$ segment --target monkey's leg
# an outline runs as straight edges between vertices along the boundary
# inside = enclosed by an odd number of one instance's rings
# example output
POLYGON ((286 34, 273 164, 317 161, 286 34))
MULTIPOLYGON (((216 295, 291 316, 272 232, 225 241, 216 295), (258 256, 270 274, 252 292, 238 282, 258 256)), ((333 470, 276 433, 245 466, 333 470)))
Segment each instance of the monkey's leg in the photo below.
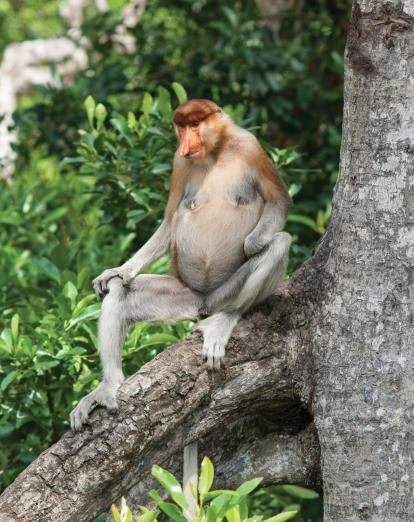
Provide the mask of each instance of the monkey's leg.
POLYGON ((225 348, 230 337, 232 330, 239 320, 242 314, 255 304, 263 300, 275 291, 286 269, 289 248, 291 241, 291 236, 283 231, 275 235, 270 243, 259 253, 249 259, 221 286, 208 295, 206 301, 207 309, 212 315, 198 324, 196 328, 202 331, 204 339, 203 354, 207 360, 207 364, 212 368, 216 369, 220 367, 225 354, 225 348))
POLYGON ((197 317, 203 300, 200 295, 192 291, 177 279, 171 276, 145 275, 139 275, 131 281, 130 286, 124 287, 121 278, 116 277, 110 280, 108 284, 109 292, 105 297, 102 304, 98 335, 100 356, 103 369, 103 380, 98 387, 82 399, 70 415, 72 429, 78 430, 86 423, 91 409, 94 405, 103 405, 111 411, 117 410, 116 392, 124 378, 122 370, 122 349, 126 333, 129 326, 134 323, 147 321, 170 322, 197 317))

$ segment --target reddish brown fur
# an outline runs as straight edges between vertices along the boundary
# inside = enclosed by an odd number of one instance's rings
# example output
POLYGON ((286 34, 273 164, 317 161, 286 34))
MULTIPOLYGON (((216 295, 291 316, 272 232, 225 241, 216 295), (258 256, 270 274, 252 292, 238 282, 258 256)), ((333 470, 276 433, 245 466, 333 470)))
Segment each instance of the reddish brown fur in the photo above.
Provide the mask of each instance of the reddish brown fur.
POLYGON ((278 201, 284 204, 287 210, 291 204, 291 199, 283 181, 264 150, 259 145, 254 161, 255 168, 256 168, 259 175, 259 181, 263 199, 266 201, 278 201))
POLYGON ((173 117, 174 123, 180 126, 184 126, 193 123, 199 123, 204 120, 210 115, 220 110, 220 108, 213 102, 209 100, 199 99, 193 99, 179 106, 175 111, 173 117))
MULTIPOLYGON (((215 160, 226 147, 233 149, 238 158, 242 158, 257 174, 261 193, 264 201, 278 201, 285 207, 287 212, 291 203, 291 199, 283 182, 265 151, 255 139, 241 145, 232 143, 226 132, 226 125, 217 125, 213 120, 209 126, 210 135, 207 135, 208 154, 215 160)), ((221 111, 220 107, 212 101, 204 99, 195 99, 182 104, 175 110, 173 118, 175 124, 181 127, 187 127, 205 121, 209 125, 211 115, 221 111)), ((177 204, 187 176, 175 166, 172 177, 170 193, 166 213, 172 212, 177 204)), ((191 129, 194 140, 200 140, 198 129, 191 129)), ((183 131, 179 131, 180 137, 183 131)))

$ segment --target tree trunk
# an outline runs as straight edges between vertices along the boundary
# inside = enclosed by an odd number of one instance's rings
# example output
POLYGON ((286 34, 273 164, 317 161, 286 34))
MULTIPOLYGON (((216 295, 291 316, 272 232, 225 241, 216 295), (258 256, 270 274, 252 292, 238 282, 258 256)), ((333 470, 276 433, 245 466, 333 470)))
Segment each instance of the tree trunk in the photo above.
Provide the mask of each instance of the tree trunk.
POLYGON ((354 4, 347 46, 343 134, 340 175, 335 189, 332 222, 312 264, 319 262, 318 281, 313 322, 313 362, 315 370, 315 385, 312 406, 321 448, 326 521, 410 521, 414 519, 414 498, 412 492, 414 477, 414 447, 413 442, 414 406, 414 286, 414 155, 414 0, 406 0, 404 10, 400 1, 388 2, 371 0, 354 4))
POLYGON ((313 258, 294 274, 286 287, 242 321, 231 338, 227 369, 217 374, 209 374, 200 360, 200 337, 195 337, 162 353, 122 385, 120 414, 114 417, 99 409, 92 415, 91 426, 81 434, 68 433, 26 469, 0 498, 0 521, 87 521, 124 495, 132 506, 148 502, 149 470, 153 462, 178 470, 183 446, 197 439, 217 466, 219 487, 263 474, 267 484, 284 481, 318 487, 322 476, 326 522, 343 522, 360 520, 410 522, 414 519, 413 481, 414 369, 413 335, 414 331, 414 193, 413 159, 414 149, 414 0, 406 1, 404 10, 399 2, 366 2, 354 4, 347 47, 344 122, 340 174, 335 191, 332 221, 313 258))

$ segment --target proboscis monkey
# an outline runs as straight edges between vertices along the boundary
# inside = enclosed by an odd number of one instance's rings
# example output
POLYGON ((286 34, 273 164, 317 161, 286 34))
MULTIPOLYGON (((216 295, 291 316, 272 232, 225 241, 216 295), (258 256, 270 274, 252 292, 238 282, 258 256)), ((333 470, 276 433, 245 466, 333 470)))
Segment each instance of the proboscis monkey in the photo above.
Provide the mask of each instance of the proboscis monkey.
POLYGON ((210 369, 219 369, 223 361, 226 345, 234 327, 244 312, 273 293, 278 285, 286 268, 291 237, 283 229, 291 200, 282 181, 265 152, 251 133, 236 125, 226 113, 210 100, 192 100, 179 106, 174 113, 174 125, 179 144, 175 155, 169 196, 163 221, 149 241, 130 259, 120 267, 105 270, 93 283, 97 294, 103 300, 99 326, 99 348, 103 371, 103 380, 96 389, 83 398, 71 414, 71 427, 77 430, 86 422, 92 405, 99 404, 111 410, 117 409, 116 392, 124 378, 121 361, 122 348, 127 328, 134 323, 144 321, 170 322, 207 315, 197 326, 204 336, 203 354, 210 369), (174 276, 141 274, 142 270, 167 252, 171 253, 174 276))

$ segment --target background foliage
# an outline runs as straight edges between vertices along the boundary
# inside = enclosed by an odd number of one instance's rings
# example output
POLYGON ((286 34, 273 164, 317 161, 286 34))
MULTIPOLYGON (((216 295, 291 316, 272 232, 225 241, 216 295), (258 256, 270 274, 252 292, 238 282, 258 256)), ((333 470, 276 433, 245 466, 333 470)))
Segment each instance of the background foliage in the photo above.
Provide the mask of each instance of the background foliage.
MULTIPOLYGON (((108 267, 119 265, 149 237, 160 220, 168 188, 170 167, 175 144, 170 122, 171 111, 183 96, 213 98, 241 124, 256 133, 279 167, 295 199, 287 229, 294 237, 289 272, 301 264, 310 254, 329 221, 332 186, 337 176, 342 102, 343 51, 350 1, 308 0, 299 12, 285 15, 277 43, 262 22, 253 0, 241 0, 224 3, 214 0, 151 0, 140 22, 132 32, 137 40, 137 52, 128 56, 103 38, 117 22, 122 0, 117 0, 106 15, 97 14, 90 6, 82 31, 91 39, 90 70, 64 89, 40 88, 21 99, 16 119, 19 131, 17 170, 12 184, 0 180, 0 412, 0 481, 3 487, 68 428, 68 414, 77 401, 97 383, 100 373, 96 350, 96 319, 100 306, 92 293, 91 279, 108 267)), ((9 42, 65 33, 55 1, 24 0, 0 1, 0 54, 9 42)), ((128 335, 124 359, 126 374, 131 374, 163 348, 187 334, 188 323, 171 326, 137 325, 128 335)), ((302 502, 302 510, 295 520, 318 520, 318 509, 302 499, 295 499, 279 487, 270 495, 258 494, 258 508, 265 512, 269 503, 302 502)), ((167 270, 167 259, 162 259, 150 269, 160 274, 167 270)))

